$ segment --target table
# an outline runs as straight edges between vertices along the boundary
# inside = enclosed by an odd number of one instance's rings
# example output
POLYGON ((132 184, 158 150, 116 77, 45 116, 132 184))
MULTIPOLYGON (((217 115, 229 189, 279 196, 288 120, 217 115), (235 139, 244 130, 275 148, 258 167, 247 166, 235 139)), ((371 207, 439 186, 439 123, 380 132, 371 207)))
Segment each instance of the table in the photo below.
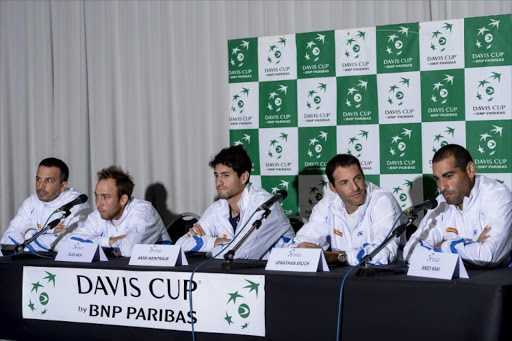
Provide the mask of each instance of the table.
MULTIPOLYGON (((442 280, 426 279, 402 275, 374 277, 355 277, 351 273, 345 284, 343 309, 342 340, 498 340, 512 340, 512 268, 492 270, 467 270, 471 279, 442 280)), ((331 267, 331 272, 315 273, 297 273, 264 271, 265 261, 240 261, 246 268, 226 271, 220 269, 220 261, 215 260, 199 270, 200 272, 246 274, 264 274, 266 278, 266 340, 335 340, 340 284, 349 267, 331 267)), ((0 258, 0 299, 3 305, 0 314, 0 338, 23 340, 154 340, 192 340, 191 332, 143 328, 22 319, 21 307, 22 293, 21 288, 23 265, 151 271, 162 271, 162 268, 136 267, 128 265, 128 258, 113 258, 106 262, 98 262, 87 264, 58 262, 46 259, 15 260, 7 258, 0 258)), ((222 334, 196 333, 197 340, 260 340, 263 338, 222 334)), ((167 269, 165 271, 192 271, 202 259, 198 257, 187 257, 192 265, 167 269)))

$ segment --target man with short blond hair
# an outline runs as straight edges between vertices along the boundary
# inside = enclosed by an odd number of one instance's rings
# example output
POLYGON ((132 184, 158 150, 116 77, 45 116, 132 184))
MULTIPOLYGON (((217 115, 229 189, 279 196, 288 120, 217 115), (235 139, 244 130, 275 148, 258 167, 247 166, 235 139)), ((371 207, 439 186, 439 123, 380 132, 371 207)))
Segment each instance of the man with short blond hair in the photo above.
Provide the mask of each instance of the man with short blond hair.
POLYGON ((153 244, 158 242, 171 244, 170 238, 160 217, 150 202, 133 198, 132 193, 135 186, 132 177, 118 166, 111 166, 101 170, 97 173, 98 181, 94 192, 97 210, 89 215, 84 225, 73 233, 71 239, 81 241, 92 241, 97 243, 102 247, 111 247, 120 251, 122 256, 130 256, 134 245, 139 244, 153 244))

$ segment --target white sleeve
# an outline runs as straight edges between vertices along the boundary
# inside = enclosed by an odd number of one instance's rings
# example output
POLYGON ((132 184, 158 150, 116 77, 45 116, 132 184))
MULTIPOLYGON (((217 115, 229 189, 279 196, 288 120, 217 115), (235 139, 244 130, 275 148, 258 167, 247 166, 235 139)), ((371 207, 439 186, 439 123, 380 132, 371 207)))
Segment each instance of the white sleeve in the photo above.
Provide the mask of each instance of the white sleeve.
POLYGON ((329 214, 329 206, 323 201, 328 199, 324 199, 314 206, 308 222, 302 226, 302 228, 298 231, 296 235, 288 245, 288 247, 296 247, 303 242, 307 242, 315 244, 326 250, 329 246, 329 239, 331 232, 327 223, 327 219, 329 214))
POLYGON ((488 234, 490 237, 483 242, 479 242, 460 238, 443 242, 441 248, 442 252, 459 253, 464 260, 481 267, 496 265, 500 263, 511 251, 512 211, 512 193, 505 188, 498 192, 493 192, 492 198, 487 198, 481 201, 482 205, 479 214, 481 221, 482 227, 490 226, 491 228, 488 234))
MULTIPOLYGON (((429 210, 421 221, 418 228, 411 236, 405 246, 403 254, 405 262, 408 263, 415 250, 420 248, 430 250, 435 248, 433 247, 443 240, 443 234, 437 223, 443 211, 446 204, 445 202, 441 202, 437 209, 429 210)), ((435 250, 439 251, 441 250, 437 249, 435 250)))
POLYGON ((30 209, 29 204, 27 199, 22 205, 19 209, 15 217, 10 222, 8 227, 1 240, 1 244, 15 244, 13 245, 21 244, 25 239, 25 235, 30 232, 30 236, 35 232, 37 232, 37 226, 32 226, 32 222, 30 216, 30 209))
POLYGON ((108 234, 102 231, 98 221, 93 216, 98 215, 97 210, 88 216, 84 224, 75 229, 70 235, 70 240, 76 240, 82 242, 94 242, 98 244, 102 247, 110 247, 108 234))
MULTIPOLYGON (((369 214, 371 234, 371 242, 363 244, 362 247, 350 249, 347 253, 349 264, 354 265, 358 263, 364 257, 369 254, 379 246, 386 238, 390 232, 396 220, 400 214, 400 208, 392 201, 396 200, 391 196, 382 196, 375 202, 369 214)), ((387 264, 395 261, 398 250, 399 239, 397 238, 388 243, 371 261, 372 264, 387 264)))
POLYGON ((127 257, 131 256, 134 245, 139 244, 155 244, 160 238, 162 233, 161 228, 163 224, 156 211, 152 206, 143 206, 132 216, 131 216, 126 229, 126 233, 125 237, 115 242, 112 247, 120 249, 121 255, 127 257))
POLYGON ((215 226, 215 210, 212 204, 203 214, 197 223, 202 228, 205 233, 205 236, 188 236, 185 233, 175 244, 181 246, 184 252, 207 252, 212 250, 215 246, 215 242, 218 237, 217 229, 216 231, 215 226))

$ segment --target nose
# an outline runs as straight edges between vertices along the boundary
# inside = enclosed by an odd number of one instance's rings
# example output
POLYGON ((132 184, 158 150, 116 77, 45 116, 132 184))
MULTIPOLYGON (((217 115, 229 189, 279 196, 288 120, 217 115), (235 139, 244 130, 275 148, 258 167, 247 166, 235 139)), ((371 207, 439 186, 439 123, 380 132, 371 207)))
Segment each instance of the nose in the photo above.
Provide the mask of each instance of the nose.
POLYGON ((360 188, 360 186, 354 181, 352 181, 351 184, 351 190, 355 192, 357 192, 360 188))
POLYGON ((446 180, 442 179, 439 179, 437 184, 438 188, 440 191, 441 192, 442 192, 447 189, 447 184, 446 180))
POLYGON ((43 181, 38 181, 36 184, 37 190, 42 189, 44 190, 45 188, 45 182, 43 181))
POLYGON ((223 181, 222 181, 221 177, 217 177, 219 178, 216 178, 216 186, 218 187, 219 185, 223 185, 223 181))

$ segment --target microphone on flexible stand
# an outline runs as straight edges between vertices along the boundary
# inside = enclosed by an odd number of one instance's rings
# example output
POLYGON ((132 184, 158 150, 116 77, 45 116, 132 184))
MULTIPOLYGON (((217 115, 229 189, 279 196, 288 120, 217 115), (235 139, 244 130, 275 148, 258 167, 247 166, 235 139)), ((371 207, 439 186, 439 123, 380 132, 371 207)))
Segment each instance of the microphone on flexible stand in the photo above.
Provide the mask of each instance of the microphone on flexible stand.
POLYGON ((267 218, 271 212, 270 207, 276 202, 283 200, 287 197, 287 191, 283 190, 279 190, 275 195, 260 206, 256 210, 256 212, 264 210, 264 212, 260 219, 255 221, 252 226, 246 234, 242 236, 242 237, 235 246, 234 248, 228 251, 224 255, 224 261, 221 265, 221 269, 230 269, 234 268, 234 263, 233 263, 236 251, 238 250, 252 233, 255 230, 259 228, 262 224, 262 220, 267 218))

